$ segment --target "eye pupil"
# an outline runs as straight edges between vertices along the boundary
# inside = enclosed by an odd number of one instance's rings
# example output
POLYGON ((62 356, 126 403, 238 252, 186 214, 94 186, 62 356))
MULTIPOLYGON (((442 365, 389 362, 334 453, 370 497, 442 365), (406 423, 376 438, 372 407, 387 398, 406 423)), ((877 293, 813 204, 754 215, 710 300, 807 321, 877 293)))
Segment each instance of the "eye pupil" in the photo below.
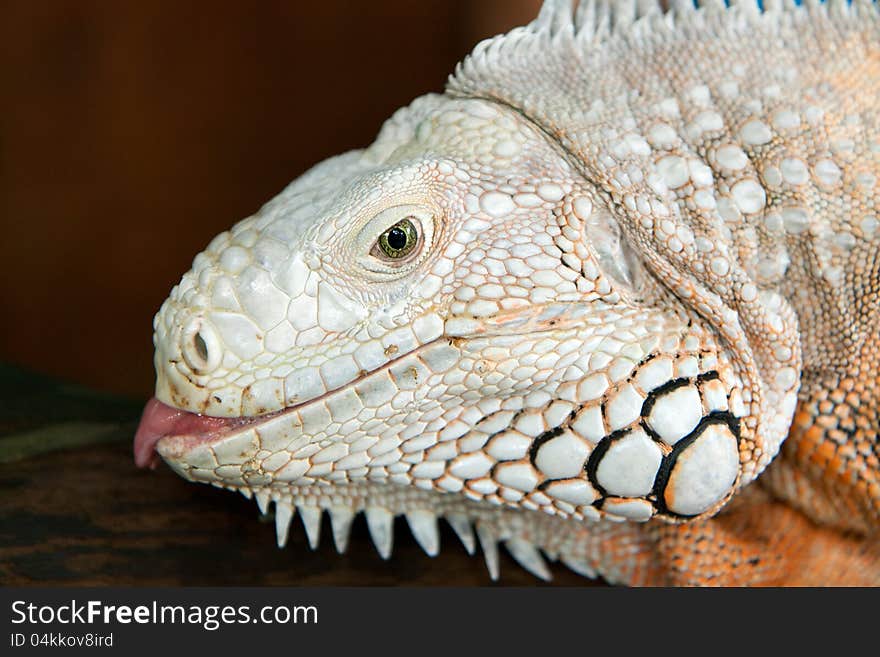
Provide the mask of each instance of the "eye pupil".
POLYGON ((410 219, 406 218, 389 228, 379 237, 377 246, 385 258, 395 260, 399 260, 410 254, 415 248, 419 240, 419 236, 416 227, 410 219))
POLYGON ((389 246, 396 250, 401 250, 406 246, 407 240, 407 234, 400 228, 396 226, 389 230, 387 239, 389 246))

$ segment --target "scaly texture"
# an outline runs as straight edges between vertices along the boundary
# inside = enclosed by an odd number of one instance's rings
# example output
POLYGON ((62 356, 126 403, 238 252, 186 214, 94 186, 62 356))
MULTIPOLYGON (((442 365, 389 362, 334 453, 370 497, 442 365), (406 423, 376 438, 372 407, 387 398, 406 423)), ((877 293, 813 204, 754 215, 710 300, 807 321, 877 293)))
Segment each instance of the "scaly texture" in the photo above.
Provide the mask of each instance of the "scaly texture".
POLYGON ((381 556, 391 556, 393 516, 405 513, 413 534, 430 555, 438 551, 437 517, 445 517, 472 551, 478 539, 493 577, 497 577, 497 542, 538 577, 549 576, 540 551, 587 575, 630 584, 880 584, 878 453, 880 232, 876 211, 880 133, 876 114, 880 79, 880 11, 869 1, 794 7, 782 2, 679 5, 664 13, 654 2, 547 2, 536 22, 480 44, 451 77, 446 94, 424 96, 391 117, 371 147, 322 162, 254 215, 212 241, 155 317, 157 399, 149 404, 135 444, 139 463, 151 462, 154 448, 182 476, 253 494, 264 512, 273 500, 280 546, 297 509, 313 546, 327 509, 339 550, 344 550, 353 514, 363 511, 381 556))

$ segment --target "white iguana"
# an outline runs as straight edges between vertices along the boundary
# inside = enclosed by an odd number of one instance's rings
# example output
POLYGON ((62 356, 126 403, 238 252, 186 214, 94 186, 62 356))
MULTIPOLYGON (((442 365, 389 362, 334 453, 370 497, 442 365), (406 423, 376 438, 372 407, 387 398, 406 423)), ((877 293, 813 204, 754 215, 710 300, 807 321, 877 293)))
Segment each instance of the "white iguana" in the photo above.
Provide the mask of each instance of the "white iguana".
POLYGON ((480 44, 450 79, 445 93, 423 96, 388 119, 373 145, 319 163, 251 217, 213 239, 155 317, 157 387, 134 444, 139 465, 154 462, 154 449, 181 476, 253 495, 264 512, 274 502, 279 546, 296 511, 315 546, 323 512, 328 510, 337 548, 344 550, 353 516, 363 511, 380 555, 391 555, 393 517, 404 513, 415 537, 430 555, 438 552, 437 518, 445 518, 473 551, 475 530, 493 578, 499 541, 531 572, 548 576, 541 552, 587 575, 630 584, 880 583, 878 411, 880 407, 880 165, 880 11, 867 0, 798 6, 785 1, 676 3, 667 11, 651 0, 548 1, 534 23, 480 44))

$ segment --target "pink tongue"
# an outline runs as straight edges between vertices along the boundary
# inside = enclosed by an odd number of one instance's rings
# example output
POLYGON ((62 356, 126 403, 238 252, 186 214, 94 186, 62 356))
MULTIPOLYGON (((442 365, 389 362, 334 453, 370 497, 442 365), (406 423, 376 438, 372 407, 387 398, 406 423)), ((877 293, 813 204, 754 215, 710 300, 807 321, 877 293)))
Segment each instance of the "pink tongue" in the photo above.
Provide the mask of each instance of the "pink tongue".
POLYGON ((154 397, 146 405, 134 439, 134 457, 136 466, 154 468, 158 462, 158 456, 155 451, 156 445, 163 437, 185 435, 201 436, 219 432, 229 426, 241 422, 236 418, 218 418, 200 415, 168 406, 154 397))

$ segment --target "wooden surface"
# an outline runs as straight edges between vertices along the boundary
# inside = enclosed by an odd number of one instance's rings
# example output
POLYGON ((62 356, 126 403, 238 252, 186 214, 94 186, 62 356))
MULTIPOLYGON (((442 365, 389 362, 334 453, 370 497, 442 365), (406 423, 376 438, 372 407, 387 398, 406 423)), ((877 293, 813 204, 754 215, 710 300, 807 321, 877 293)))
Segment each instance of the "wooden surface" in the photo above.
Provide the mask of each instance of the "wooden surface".
MULTIPOLYGON (((130 444, 141 403, 101 395, 0 365, 0 585, 490 585, 481 554, 469 557, 451 530, 442 523, 441 554, 432 560, 419 549, 402 519, 396 521, 394 554, 387 563, 376 554, 362 516, 356 520, 347 554, 340 556, 334 550, 328 519, 324 519, 320 549, 310 552, 301 524, 295 519, 287 549, 276 548, 274 522, 260 517, 255 503, 228 491, 185 482, 163 465, 153 472, 134 468, 130 444)), ((545 585, 518 566, 502 549, 500 585, 545 585)), ((555 585, 588 585, 592 583, 559 565, 552 565, 555 585)))

